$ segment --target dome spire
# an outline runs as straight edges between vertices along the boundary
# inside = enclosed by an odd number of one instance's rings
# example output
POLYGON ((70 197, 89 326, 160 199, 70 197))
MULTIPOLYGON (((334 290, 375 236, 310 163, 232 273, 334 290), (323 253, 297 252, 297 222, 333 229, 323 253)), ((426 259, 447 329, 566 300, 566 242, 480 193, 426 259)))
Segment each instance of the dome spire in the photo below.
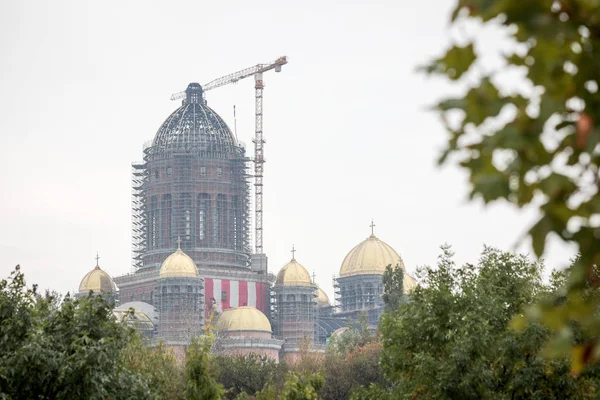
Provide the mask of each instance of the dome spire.
POLYGON ((203 104, 203 90, 200 84, 195 82, 191 82, 188 86, 185 91, 186 97, 184 104, 203 104))
POLYGON ((99 268, 97 269, 101 268, 99 266, 99 258, 100 258, 97 250, 96 260, 96 264, 95 268, 99 268))
POLYGON ((178 249, 176 250, 181 250, 181 238, 179 234, 177 242, 178 246, 178 249))
POLYGON ((296 251, 294 245, 292 245, 292 251, 291 249, 292 257, 292 261, 295 261, 295 253, 296 251))
POLYGON ((372 218, 370 226, 371 230, 371 237, 375 237, 374 232, 374 228, 376 225, 375 226, 374 222, 372 218))

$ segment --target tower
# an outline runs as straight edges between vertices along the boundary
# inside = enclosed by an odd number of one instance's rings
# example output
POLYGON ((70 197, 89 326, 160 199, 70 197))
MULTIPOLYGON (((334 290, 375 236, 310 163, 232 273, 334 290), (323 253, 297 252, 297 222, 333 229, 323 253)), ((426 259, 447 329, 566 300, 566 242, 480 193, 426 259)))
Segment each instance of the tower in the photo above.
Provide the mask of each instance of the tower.
POLYGON ((185 92, 186 96, 181 105, 164 122, 158 130, 151 144, 144 149, 144 163, 134 164, 133 177, 134 194, 133 201, 133 216, 134 270, 139 271, 156 270, 171 252, 178 236, 182 237, 181 248, 202 268, 228 267, 247 268, 250 264, 249 211, 249 186, 245 150, 236 140, 230 129, 219 115, 206 104, 201 85, 191 82, 185 92))
POLYGON ((370 324, 377 324, 383 310, 383 287, 382 278, 387 266, 390 265, 394 268, 401 268, 404 272, 404 292, 407 293, 416 286, 416 281, 406 271, 402 258, 393 248, 374 235, 373 229, 375 225, 371 223, 371 235, 365 240, 356 245, 345 257, 340 268, 339 277, 335 280, 334 285, 337 289, 337 299, 340 307, 338 315, 351 318, 358 319, 362 313, 366 313, 370 324))
POLYGON ((273 288, 276 306, 272 317, 275 324, 275 334, 277 338, 284 340, 283 353, 299 353, 302 342, 307 340, 312 344, 314 340, 316 325, 316 304, 317 288, 313 283, 307 270, 294 257, 279 271, 273 288))
POLYGON ((142 301, 160 308, 164 296, 161 285, 166 282, 158 271, 177 245, 194 263, 203 287, 205 313, 243 306, 251 306, 267 313, 267 288, 268 282, 266 254, 251 255, 249 209, 250 182, 248 172, 249 160, 244 150, 222 118, 205 103, 203 88, 197 83, 190 83, 185 91, 181 106, 169 115, 144 149, 143 162, 133 163, 132 229, 133 273, 116 277, 121 302, 142 301), (178 237, 182 241, 176 244, 178 237))
POLYGON ((203 289, 202 280, 199 275, 197 267, 193 260, 181 250, 178 244, 178 249, 165 260, 160 268, 156 291, 156 300, 159 313, 159 328, 158 337, 169 345, 187 345, 195 337, 200 336, 202 329, 204 312, 203 289))

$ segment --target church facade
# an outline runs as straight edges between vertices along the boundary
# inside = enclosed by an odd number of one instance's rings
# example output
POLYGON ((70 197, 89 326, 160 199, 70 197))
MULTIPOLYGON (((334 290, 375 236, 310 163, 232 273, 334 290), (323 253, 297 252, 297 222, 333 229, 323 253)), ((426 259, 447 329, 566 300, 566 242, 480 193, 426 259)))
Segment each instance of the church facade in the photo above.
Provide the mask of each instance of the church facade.
POLYGON ((109 295, 116 302, 115 315, 126 316, 128 308, 134 308, 136 322, 145 336, 172 346, 185 346, 193 337, 202 335, 205 324, 210 322, 223 332, 223 350, 231 354, 260 353, 276 359, 282 356, 298 354, 306 342, 316 351, 322 351, 330 335, 366 313, 370 324, 376 325, 383 309, 382 275, 388 265, 405 270, 404 289, 408 292, 416 286, 415 280, 408 275, 400 255, 390 246, 375 236, 373 230, 368 238, 352 248, 343 260, 334 284, 336 291, 334 304, 294 256, 275 275, 268 272, 266 254, 253 254, 250 247, 248 159, 243 148, 221 117, 207 105, 200 85, 193 83, 188 86, 183 103, 161 125, 152 141, 144 149, 143 162, 133 164, 132 236, 133 250, 133 270, 129 274, 111 277, 97 265, 81 281, 78 296, 92 293, 109 295))

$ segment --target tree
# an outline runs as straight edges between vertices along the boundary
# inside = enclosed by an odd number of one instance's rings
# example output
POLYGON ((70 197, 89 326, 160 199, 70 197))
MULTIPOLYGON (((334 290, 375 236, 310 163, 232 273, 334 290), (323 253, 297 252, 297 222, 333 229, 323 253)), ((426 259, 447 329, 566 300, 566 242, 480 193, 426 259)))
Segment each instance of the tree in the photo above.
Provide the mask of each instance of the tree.
MULTIPOLYGON (((422 284, 411 293, 411 301, 401 304, 398 309, 384 313, 380 327, 383 339, 382 367, 389 381, 394 383, 393 390, 384 391, 392 398, 435 399, 457 398, 464 399, 499 398, 522 399, 546 399, 581 398, 600 389, 600 376, 597 370, 591 370, 576 378, 569 375, 569 364, 566 359, 546 360, 540 356, 543 345, 549 336, 548 330, 534 322, 521 332, 509 328, 512 319, 525 307, 548 295, 552 288, 542 283, 543 264, 539 262, 530 262, 524 255, 516 255, 485 247, 477 265, 467 264, 459 268, 453 263, 450 246, 443 246, 437 267, 421 269, 422 284)), ((359 391, 354 399, 366 398, 364 394, 382 392, 380 385, 365 391, 359 391)))
POLYGON ((547 236, 551 235, 577 245, 581 256, 578 262, 571 268, 565 296, 573 300, 558 307, 556 298, 544 302, 527 314, 531 322, 553 321, 546 326, 556 333, 553 347, 570 349, 573 373, 579 373, 584 365, 599 360, 600 327, 597 316, 600 298, 590 295, 580 302, 587 281, 598 289, 600 279, 593 266, 600 265, 600 245, 596 220, 600 214, 600 148, 599 144, 600 98, 598 92, 600 81, 600 17, 598 1, 592 0, 459 0, 451 18, 454 27, 477 24, 483 28, 491 27, 499 30, 513 42, 511 54, 504 54, 506 46, 496 47, 477 41, 476 36, 465 38, 462 30, 461 41, 424 68, 429 74, 442 75, 467 87, 463 95, 442 100, 435 106, 449 135, 448 143, 439 160, 442 164, 454 159, 469 175, 471 198, 480 198, 486 203, 503 199, 519 207, 531 206, 538 210, 540 217, 528 230, 536 256, 543 255, 547 236), (505 63, 491 70, 479 62, 483 49, 496 53, 505 63), (511 71, 522 73, 524 78, 519 88, 512 90, 502 85, 504 74, 511 71), (574 325, 588 338, 575 346, 567 346, 574 338, 574 325))
POLYGON ((324 363, 325 384, 320 394, 322 399, 327 400, 344 400, 349 398, 351 394, 360 387, 367 387, 373 384, 377 384, 383 387, 387 387, 387 383, 383 376, 380 366, 380 361, 381 343, 375 340, 364 345, 355 347, 345 355, 328 349, 324 363))
POLYGON ((324 377, 318 373, 314 373, 306 372, 307 373, 300 374, 290 373, 287 377, 284 386, 282 396, 284 400, 318 400, 318 395, 324 384, 324 377))
POLYGON ((358 321, 349 323, 347 329, 340 334, 332 337, 326 351, 324 362, 324 370, 325 384, 320 396, 325 400, 341 400, 348 399, 351 393, 361 386, 368 386, 374 383, 385 385, 385 381, 379 365, 381 343, 378 337, 369 330, 367 317, 364 313, 358 321))
POLYGON ((397 309, 404 300, 404 288, 403 284, 404 278, 404 270, 398 266, 394 268, 390 265, 388 265, 383 275, 382 280, 384 290, 383 299, 386 311, 397 309))
POLYGON ((278 364, 273 360, 264 356, 259 356, 254 354, 250 354, 245 356, 236 356, 220 355, 215 358, 215 364, 218 365, 217 381, 223 385, 227 392, 225 397, 229 399, 233 399, 241 393, 245 393, 249 395, 253 395, 262 390, 268 382, 273 382, 279 387, 283 386, 286 370, 285 364, 278 364))
MULTIPOLYGON (((273 382, 269 382, 261 391, 256 394, 255 400, 314 400, 318 399, 318 395, 324 384, 324 379, 319 373, 307 372, 302 373, 290 372, 286 375, 284 384, 282 389, 277 387, 273 382)), ((249 397, 240 394, 236 400, 242 400, 249 397)))
POLYGON ((166 400, 174 400, 183 399, 184 395, 185 386, 181 369, 176 358, 171 351, 161 344, 154 347, 150 347, 144 344, 139 336, 134 335, 123 351, 121 356, 124 367, 138 372, 145 377, 152 392, 156 394, 158 398, 166 400))
POLYGON ((183 371, 171 352, 161 345, 154 347, 146 347, 137 333, 113 316, 111 299, 93 294, 77 299, 67 296, 62 299, 53 293, 39 294, 35 285, 30 290, 26 286, 24 277, 18 266, 9 278, 0 281, 0 399, 113 399, 117 400, 134 399, 220 399, 224 389, 214 380, 214 366, 209 354, 211 337, 209 331, 201 343, 194 342, 188 349, 186 363, 183 371))
POLYGON ((125 368, 121 364, 121 353, 134 333, 114 319, 110 310, 109 301, 101 296, 92 296, 76 299, 67 296, 62 300, 49 293, 40 296, 34 285, 32 289, 26 289, 24 277, 18 266, 9 278, 0 282, 0 398, 70 399, 75 398, 98 399, 149 399, 155 396, 143 375, 134 370, 125 368))
POLYGON ((358 321, 354 320, 348 322, 346 329, 341 333, 331 337, 327 350, 327 354, 338 355, 343 358, 358 348, 374 342, 378 339, 376 337, 369 329, 368 321, 366 313, 363 313, 360 317, 358 321))
POLYGON ((217 382, 214 376, 213 362, 211 363, 210 355, 211 343, 209 338, 205 337, 200 343, 194 338, 186 350, 186 358, 184 372, 186 384, 185 393, 186 400, 220 400, 225 392, 222 385, 217 382))

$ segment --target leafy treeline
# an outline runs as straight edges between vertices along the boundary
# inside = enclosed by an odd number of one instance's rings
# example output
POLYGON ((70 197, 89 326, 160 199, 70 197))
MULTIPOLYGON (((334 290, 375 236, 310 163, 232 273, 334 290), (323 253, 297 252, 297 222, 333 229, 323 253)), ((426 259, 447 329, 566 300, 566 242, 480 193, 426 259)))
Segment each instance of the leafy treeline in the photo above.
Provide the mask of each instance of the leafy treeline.
MULTIPOLYGON (((552 333, 542 324, 532 322, 515 330, 515 319, 530 305, 556 296, 564 287, 569 271, 553 274, 549 282, 543 280, 543 265, 526 257, 485 247, 477 264, 455 265, 450 248, 444 245, 437 266, 421 268, 419 274, 422 284, 408 296, 402 292, 402 270, 389 267, 384 276, 386 308, 377 333, 370 331, 364 319, 332 341, 324 354, 316 354, 304 348, 297 363, 288 365, 257 356, 236 357, 210 354, 210 338, 190 345, 185 360, 177 360, 167 348, 145 346, 133 331, 114 319, 110 310, 111 304, 101 297, 60 298, 48 293, 42 295, 25 287, 23 276, 17 268, 9 279, 0 282, 0 399, 73 399, 251 399, 260 400, 305 399, 341 400, 346 399, 571 399, 600 398, 600 369, 590 366, 578 376, 571 375, 568 357, 545 358, 554 348, 545 344, 552 333)), ((573 345, 588 341, 584 331, 573 325, 573 345)))
POLYGON ((0 281, 0 399, 218 399, 223 387, 213 378, 208 342, 194 343, 188 348, 184 365, 177 361, 173 354, 163 347, 145 347, 134 331, 116 320, 111 312, 112 306, 110 301, 100 296, 91 296, 75 299, 68 296, 62 299, 52 293, 38 294, 35 284, 31 289, 26 288, 23 275, 18 266, 9 279, 0 281))
POLYGON ((52 293, 39 294, 35 285, 27 289, 23 275, 18 266, 9 278, 0 281, 0 400, 34 399, 125 399, 214 400, 251 395, 263 400, 285 399, 308 400, 316 399, 323 386, 325 378, 318 371, 319 360, 307 354, 295 369, 256 357, 224 357, 211 354, 212 333, 208 332, 199 342, 195 341, 187 348, 184 360, 177 359, 173 352, 162 346, 145 346, 138 334, 114 317, 111 310, 114 304, 106 297, 89 295, 81 298, 60 297, 52 293))
POLYGON ((600 285, 595 269, 600 263, 600 123, 600 1, 593 0, 458 0, 451 17, 451 34, 457 41, 446 53, 425 67, 426 72, 449 79, 462 89, 462 95, 447 97, 434 106, 448 133, 448 142, 440 158, 439 163, 456 163, 469 175, 470 198, 478 198, 485 202, 504 201, 519 207, 536 208, 540 218, 528 227, 528 236, 538 257, 544 254, 547 237, 554 237, 577 246, 580 257, 570 270, 565 291, 532 307, 525 317, 534 324, 541 322, 555 334, 548 338, 556 355, 569 355, 572 360, 572 373, 577 374, 587 365, 600 360, 600 325, 597 311, 600 306, 598 290, 590 294, 587 286, 598 289, 600 285), (501 33, 502 40, 489 41, 483 31, 501 33), (577 337, 577 330, 585 331, 587 339, 569 346, 577 337), (522 77, 518 85, 507 85, 509 74, 522 77), (494 66, 484 60, 492 58, 502 60, 494 66))
MULTIPOLYGON (((591 367, 578 377, 570 375, 570 363, 567 357, 545 358, 551 348, 544 346, 552 333, 540 323, 532 323, 520 330, 514 329, 512 321, 530 305, 554 296, 564 287, 566 272, 554 273, 549 283, 544 283, 542 262, 529 262, 526 256, 509 253, 486 247, 477 263, 458 266, 453 262, 451 249, 444 245, 436 268, 425 267, 419 271, 422 284, 411 294, 409 299, 385 313, 380 324, 380 332, 382 339, 381 367, 385 377, 390 384, 388 389, 374 385, 355 394, 355 399, 565 399, 600 398, 600 369, 591 367)), ((586 337, 574 326, 576 337, 570 345, 585 341, 586 337)))

